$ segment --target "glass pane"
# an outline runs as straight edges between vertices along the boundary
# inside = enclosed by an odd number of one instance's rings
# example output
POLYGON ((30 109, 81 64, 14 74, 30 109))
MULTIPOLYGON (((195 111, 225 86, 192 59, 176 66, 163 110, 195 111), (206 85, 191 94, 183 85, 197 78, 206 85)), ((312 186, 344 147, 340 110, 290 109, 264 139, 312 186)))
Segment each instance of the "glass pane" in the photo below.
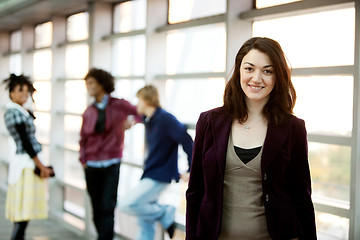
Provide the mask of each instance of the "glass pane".
POLYGON ((47 23, 40 24, 35 27, 35 48, 49 47, 52 43, 52 33, 53 27, 52 22, 45 22, 47 23))
POLYGON ((84 181, 85 183, 84 172, 83 168, 81 165, 79 161, 79 154, 80 153, 67 150, 65 150, 64 153, 64 181, 76 185, 85 186, 84 181))
POLYGON ((113 51, 114 52, 113 57, 113 74, 116 76, 129 76, 133 75, 138 76, 144 75, 145 71, 145 53, 146 41, 144 35, 139 35, 139 36, 116 39, 114 42, 113 51))
POLYGON ((64 207, 65 211, 69 212, 75 215, 76 216, 83 218, 85 217, 85 206, 84 208, 85 202, 85 198, 84 194, 86 194, 86 192, 81 191, 74 188, 65 186, 64 189, 64 207))
POLYGON ((303 1, 301 0, 256 0, 256 8, 258 9, 268 7, 289 3, 303 1))
POLYGON ((49 113, 36 112, 34 113, 36 117, 36 118, 34 122, 36 126, 36 136, 39 142, 45 143, 49 143, 50 139, 49 141, 50 131, 51 117, 49 113))
POLYGON ((134 104, 137 102, 136 92, 145 85, 145 81, 140 79, 138 80, 117 80, 115 83, 115 90, 111 95, 118 98, 123 98, 128 101, 129 101, 134 104))
MULTIPOLYGON (((39 157, 41 161, 44 165, 48 165, 52 164, 50 160, 50 149, 48 145, 44 145, 43 143, 42 147, 42 151, 40 155, 39 156, 39 157)), ((56 169, 55 170, 56 172, 56 169)))
POLYGON ((193 19, 201 18, 216 15, 222 14, 226 12, 226 0, 169 0, 169 11, 168 20, 170 24, 186 21, 193 19))
POLYGON ((35 103, 34 106, 37 111, 50 111, 51 105, 51 82, 49 81, 35 81, 34 83, 34 87, 35 87, 37 91, 34 94, 34 99, 35 103))
POLYGON ((175 220, 178 223, 185 225, 185 221, 186 205, 185 193, 187 189, 187 183, 181 181, 178 183, 172 183, 165 191, 160 197, 159 201, 160 201, 164 204, 172 205, 172 206, 176 207, 175 220))
POLYGON ((165 87, 165 97, 166 109, 172 113, 183 123, 196 123, 201 112, 217 107, 223 106, 223 95, 225 87, 225 80, 221 78, 211 78, 209 79, 186 79, 166 80, 165 87))
POLYGON ((137 186, 140 180, 140 178, 143 172, 143 169, 130 166, 125 164, 121 164, 120 170, 120 174, 118 190, 118 197, 119 201, 130 191, 135 187, 137 186))
POLYGON ((39 50, 34 53, 33 60, 33 64, 34 68, 33 71, 33 76, 34 80, 51 80, 52 68, 52 51, 50 50, 39 50))
POLYGON ((65 102, 64 104, 65 112, 82 114, 86 108, 87 106, 87 94, 86 85, 84 80, 69 80, 65 82, 65 102))
POLYGON ((123 157, 124 161, 125 161, 141 165, 144 163, 145 151, 145 141, 144 143, 145 132, 144 127, 142 123, 139 123, 134 126, 130 129, 126 131, 125 132, 125 137, 124 144, 123 157))
POLYGON ((313 133, 339 135, 351 136, 352 128, 353 95, 353 77, 349 76, 321 76, 317 77, 293 77, 293 81, 297 94, 297 102, 294 111, 297 116, 305 120, 308 132, 313 133))
POLYGON ((67 39, 68 41, 72 41, 83 40, 88 38, 88 23, 89 19, 87 11, 83 13, 79 13, 68 17, 67 22, 67 39))
POLYGON ((23 74, 22 73, 22 58, 21 53, 16 53, 18 54, 11 54, 9 57, 9 73, 13 73, 17 75, 23 74))
POLYGON ((348 239, 349 231, 349 219, 326 213, 318 212, 316 212, 316 220, 317 236, 319 240, 323 239, 326 240, 346 240, 348 239))
POLYGON ((80 116, 65 115, 64 119, 64 123, 65 129, 64 128, 65 134, 64 145, 71 148, 78 149, 79 147, 80 133, 82 122, 82 117, 80 116))
POLYGON ((313 192, 313 196, 332 198, 345 201, 349 201, 350 193, 350 171, 351 151, 351 147, 309 142, 309 158, 311 169, 311 173, 313 192))
POLYGON ((214 24, 206 26, 195 27, 184 30, 171 31, 167 36, 166 45, 166 73, 169 74, 185 73, 200 72, 221 72, 225 71, 226 53, 226 33, 224 24, 220 23, 221 24, 214 24))
POLYGON ((66 77, 69 78, 83 78, 86 74, 88 70, 89 60, 89 50, 88 45, 84 44, 78 44, 76 45, 71 45, 66 47, 65 65, 66 77))
POLYGON ((354 8, 345 9, 314 13, 296 16, 253 22, 253 36, 263 36, 272 38, 279 42, 288 58, 293 68, 350 65, 354 64, 354 53, 355 13, 354 8))
POLYGON ((10 36, 10 51, 12 52, 16 52, 21 50, 22 42, 22 34, 21 30, 17 30, 19 31, 12 32, 10 36))
POLYGON ((114 21, 113 25, 114 27, 113 31, 116 33, 121 32, 129 32, 129 31, 145 29, 146 25, 146 0, 138 0, 134 1, 130 1, 122 3, 116 5, 114 9, 114 21))

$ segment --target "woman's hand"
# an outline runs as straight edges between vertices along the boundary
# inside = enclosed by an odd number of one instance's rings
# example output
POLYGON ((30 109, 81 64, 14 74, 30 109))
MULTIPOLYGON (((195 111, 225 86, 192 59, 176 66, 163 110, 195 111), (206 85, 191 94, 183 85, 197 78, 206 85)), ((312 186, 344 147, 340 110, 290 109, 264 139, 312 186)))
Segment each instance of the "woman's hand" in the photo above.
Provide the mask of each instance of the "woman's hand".
POLYGON ((40 177, 43 178, 49 178, 51 175, 52 174, 54 173, 53 170, 48 168, 44 166, 38 168, 40 168, 40 177))

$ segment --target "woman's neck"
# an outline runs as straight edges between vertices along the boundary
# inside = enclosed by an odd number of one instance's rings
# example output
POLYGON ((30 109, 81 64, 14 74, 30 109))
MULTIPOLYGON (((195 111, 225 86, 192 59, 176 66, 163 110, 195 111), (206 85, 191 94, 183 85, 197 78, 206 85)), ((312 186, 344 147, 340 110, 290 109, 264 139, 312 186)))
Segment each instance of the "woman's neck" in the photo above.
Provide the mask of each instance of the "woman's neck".
POLYGON ((267 102, 268 101, 251 101, 249 100, 245 103, 247 104, 248 114, 248 121, 256 120, 260 118, 263 118, 263 109, 267 102))

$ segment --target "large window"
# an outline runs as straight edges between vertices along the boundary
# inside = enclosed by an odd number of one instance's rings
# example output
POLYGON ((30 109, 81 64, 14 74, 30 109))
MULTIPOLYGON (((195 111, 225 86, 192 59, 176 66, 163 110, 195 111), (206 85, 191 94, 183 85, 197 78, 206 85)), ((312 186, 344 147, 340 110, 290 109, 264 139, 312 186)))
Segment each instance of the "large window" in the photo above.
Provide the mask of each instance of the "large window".
MULTIPOLYGON (((341 8, 336 10, 326 11, 321 11, 314 13, 257 21, 253 22, 253 35, 270 37, 278 41, 282 47, 288 59, 289 63, 293 68, 293 81, 297 94, 297 103, 294 110, 295 115, 305 120, 309 138, 309 157, 311 172, 314 202, 346 210, 349 206, 350 194, 351 140, 352 133, 354 77, 351 72, 345 74, 343 68, 354 65, 354 41, 355 13, 354 8, 341 8)), ((317 223, 319 230, 319 238, 328 234, 332 230, 334 239, 348 239, 348 220, 326 213, 318 212, 317 223), (339 223, 329 225, 328 217, 339 223)), ((257 1, 261 5, 267 1, 257 1)))
POLYGON ((20 51, 21 51, 22 41, 22 34, 21 30, 17 30, 19 31, 12 32, 10 36, 10 47, 9 66, 9 73, 13 73, 17 75, 20 75, 22 72, 22 57, 20 51))
POLYGON ((35 27, 35 39, 34 46, 35 48, 33 56, 33 74, 34 86, 37 90, 34 95, 34 100, 35 102, 34 107, 36 119, 35 122, 37 130, 37 136, 43 147, 42 161, 46 163, 50 162, 49 148, 50 136, 50 128, 51 116, 50 112, 51 106, 51 96, 52 86, 51 82, 52 74, 52 52, 50 48, 52 43, 52 22, 47 22, 36 26, 35 27))
POLYGON ((168 22, 171 24, 190 20, 200 18, 207 17, 215 15, 224 14, 226 11, 226 0, 169 0, 168 22))
POLYGON ((83 171, 78 159, 79 155, 78 151, 79 147, 78 143, 80 138, 80 131, 82 119, 81 115, 87 106, 87 95, 85 83, 83 79, 88 70, 89 62, 89 48, 87 43, 82 41, 86 41, 89 35, 88 30, 88 23, 89 19, 87 11, 79 14, 72 15, 67 18, 67 38, 68 44, 65 48, 65 68, 64 91, 65 97, 64 108, 65 112, 64 119, 64 144, 65 148, 64 165, 64 181, 76 184, 81 184, 84 180, 83 171))
POLYGON ((115 5, 114 10, 113 33, 121 33, 145 29, 146 23, 146 0, 133 0, 135 1, 130 1, 123 3, 115 5))

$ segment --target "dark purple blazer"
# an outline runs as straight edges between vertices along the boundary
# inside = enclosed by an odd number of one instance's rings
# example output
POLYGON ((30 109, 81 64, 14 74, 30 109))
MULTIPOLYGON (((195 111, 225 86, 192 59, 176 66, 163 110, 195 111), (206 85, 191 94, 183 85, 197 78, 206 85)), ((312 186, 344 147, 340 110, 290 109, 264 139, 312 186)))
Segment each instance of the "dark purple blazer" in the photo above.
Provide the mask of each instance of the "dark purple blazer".
MULTIPOLYGON (((284 124, 276 126, 268 125, 261 161, 263 197, 268 229, 270 237, 275 240, 289 240, 297 237, 301 240, 317 240, 315 222, 314 209, 311 197, 311 182, 308 162, 307 143, 307 135, 304 121, 292 116, 284 124)), ((212 240, 218 239, 221 229, 223 197, 223 186, 227 146, 232 123, 232 119, 226 115, 223 108, 217 108, 201 114, 196 127, 196 134, 193 151, 193 160, 191 168, 189 185, 186 194, 187 203, 186 222, 186 240, 201 239, 212 240)))

